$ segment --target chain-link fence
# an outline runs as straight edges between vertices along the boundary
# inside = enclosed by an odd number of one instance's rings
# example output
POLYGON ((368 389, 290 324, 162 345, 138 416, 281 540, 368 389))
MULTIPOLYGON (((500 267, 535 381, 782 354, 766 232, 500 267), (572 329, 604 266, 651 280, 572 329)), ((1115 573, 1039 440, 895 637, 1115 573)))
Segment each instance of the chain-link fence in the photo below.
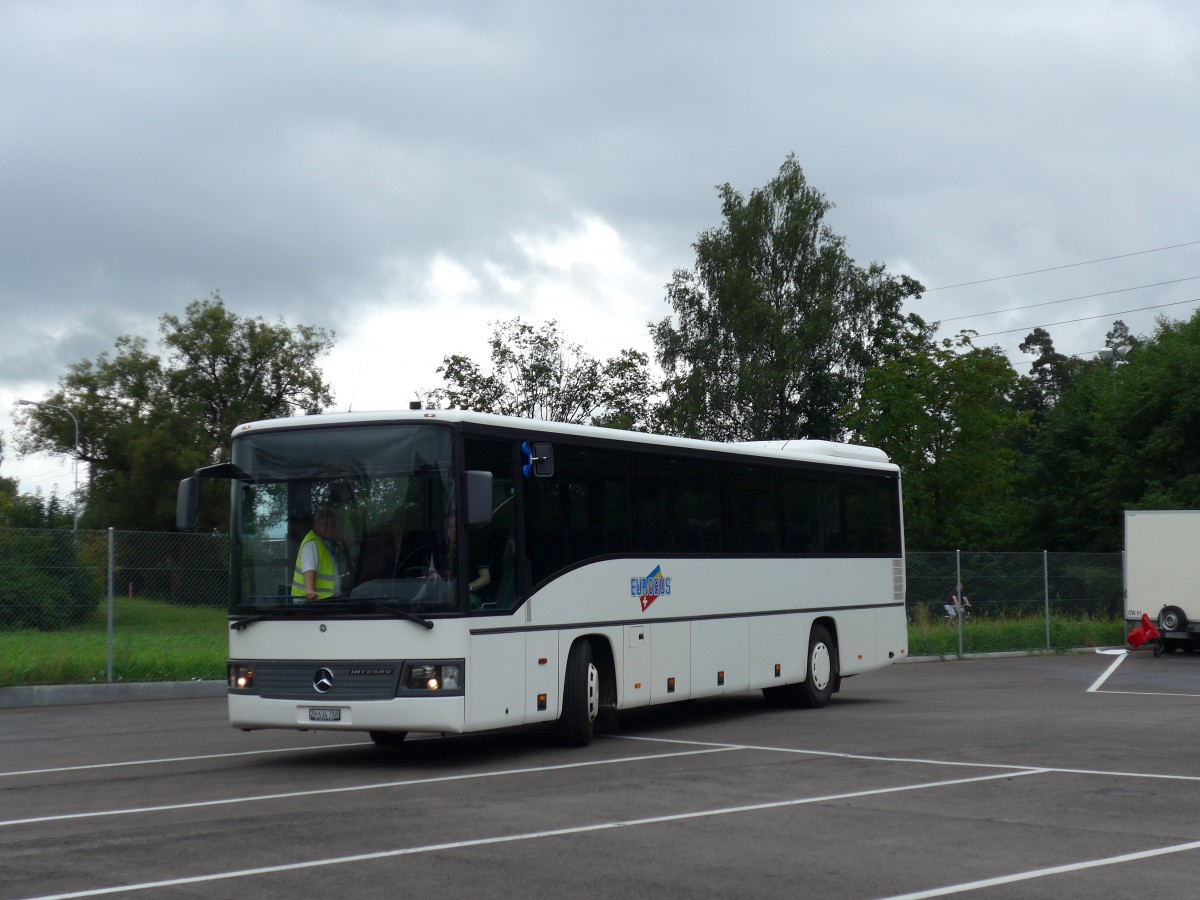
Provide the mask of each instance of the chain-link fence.
POLYGON ((0 578, 6 589, 0 593, 0 687, 20 685, 223 679, 227 649, 228 539, 225 535, 90 531, 0 529, 0 578))
POLYGON ((1125 642, 1122 553, 1007 553, 943 551, 909 553, 906 561, 910 656, 940 656, 1009 651, 1062 650, 1091 646, 1121 645, 1125 642), (966 598, 956 607, 953 595, 966 598))
MULTIPOLYGON (((0 682, 0 687, 20 685, 223 679, 227 649, 228 539, 226 535, 91 531, 0 529, 0 682)), ((1012 553, 948 552, 911 552, 906 560, 910 656, 939 656, 1121 644, 1124 640, 1122 554, 1012 553), (961 580, 970 605, 961 616, 954 612, 950 595, 961 580)))

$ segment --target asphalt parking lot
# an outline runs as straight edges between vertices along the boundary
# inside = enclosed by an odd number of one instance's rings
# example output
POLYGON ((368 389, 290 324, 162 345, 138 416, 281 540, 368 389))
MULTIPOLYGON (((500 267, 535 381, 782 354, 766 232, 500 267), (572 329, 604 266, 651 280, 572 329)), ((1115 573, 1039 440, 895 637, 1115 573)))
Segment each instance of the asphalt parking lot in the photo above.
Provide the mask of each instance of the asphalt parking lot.
POLYGON ((1200 655, 1088 654, 902 664, 853 679, 824 711, 775 710, 756 694, 622 714, 618 727, 581 751, 558 748, 544 730, 411 740, 395 751, 380 750, 356 734, 234 731, 226 723, 222 699, 168 700, 0 710, 0 897, 500 897, 931 897, 965 893, 990 898, 1190 896, 1200 852, 1200 771, 1195 750, 1200 708, 1200 655))

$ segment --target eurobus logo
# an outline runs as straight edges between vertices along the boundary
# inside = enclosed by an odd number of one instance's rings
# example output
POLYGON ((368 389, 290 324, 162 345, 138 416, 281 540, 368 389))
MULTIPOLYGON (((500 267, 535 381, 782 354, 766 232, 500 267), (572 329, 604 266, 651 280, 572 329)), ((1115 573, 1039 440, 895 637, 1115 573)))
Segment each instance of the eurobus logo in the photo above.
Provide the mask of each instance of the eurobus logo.
POLYGON ((656 566, 648 576, 643 578, 631 578, 631 596, 639 598, 641 609, 643 613, 658 596, 671 594, 671 579, 663 575, 660 566, 656 566))

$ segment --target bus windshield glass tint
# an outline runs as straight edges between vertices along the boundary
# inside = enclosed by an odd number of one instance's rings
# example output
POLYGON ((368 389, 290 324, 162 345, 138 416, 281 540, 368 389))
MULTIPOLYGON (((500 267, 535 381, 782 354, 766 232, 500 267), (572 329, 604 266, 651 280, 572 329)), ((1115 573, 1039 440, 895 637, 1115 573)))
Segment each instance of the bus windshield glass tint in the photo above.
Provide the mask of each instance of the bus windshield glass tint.
POLYGON ((459 609, 457 548, 458 530, 453 482, 451 431, 443 426, 421 424, 290 429, 238 436, 233 447, 233 462, 251 476, 250 482, 234 482, 234 586, 231 595, 231 611, 247 614, 271 609, 283 614, 320 608, 323 614, 352 613, 389 607, 425 613, 450 612, 459 609))

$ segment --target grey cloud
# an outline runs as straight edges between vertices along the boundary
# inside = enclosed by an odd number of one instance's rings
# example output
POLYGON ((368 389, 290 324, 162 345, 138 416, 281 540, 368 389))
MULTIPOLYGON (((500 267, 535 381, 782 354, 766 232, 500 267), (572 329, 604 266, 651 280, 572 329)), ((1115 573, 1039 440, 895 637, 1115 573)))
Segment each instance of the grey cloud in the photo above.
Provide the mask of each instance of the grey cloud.
MULTIPOLYGON (((727 181, 745 192, 766 182, 793 150, 813 183, 838 205, 832 220, 859 261, 910 260, 929 285, 1184 240, 1200 188, 1192 161, 1196 124, 1187 111, 1195 94, 1197 12, 1182 4, 1110 5, 1086 15, 1040 4, 990 6, 931 3, 825 8, 794 4, 632 3, 587 7, 525 3, 266 5, 15 2, 0 8, 0 113, 12 124, 0 143, 0 313, 36 311, 16 320, 18 350, 0 362, 0 382, 35 371, 52 378, 68 363, 111 347, 116 315, 146 323, 218 288, 238 313, 317 321, 346 314, 349 303, 417 278, 437 252, 475 263, 487 258, 516 271, 525 264, 510 235, 567 225, 578 211, 596 212, 661 263, 663 284, 675 265, 688 265, 696 233, 720 221, 714 185, 727 181), (50 313, 79 326, 58 340, 37 323, 50 313)), ((974 304, 980 310, 1027 296, 1023 284, 1002 291, 928 295, 919 311, 931 319, 974 304)))

